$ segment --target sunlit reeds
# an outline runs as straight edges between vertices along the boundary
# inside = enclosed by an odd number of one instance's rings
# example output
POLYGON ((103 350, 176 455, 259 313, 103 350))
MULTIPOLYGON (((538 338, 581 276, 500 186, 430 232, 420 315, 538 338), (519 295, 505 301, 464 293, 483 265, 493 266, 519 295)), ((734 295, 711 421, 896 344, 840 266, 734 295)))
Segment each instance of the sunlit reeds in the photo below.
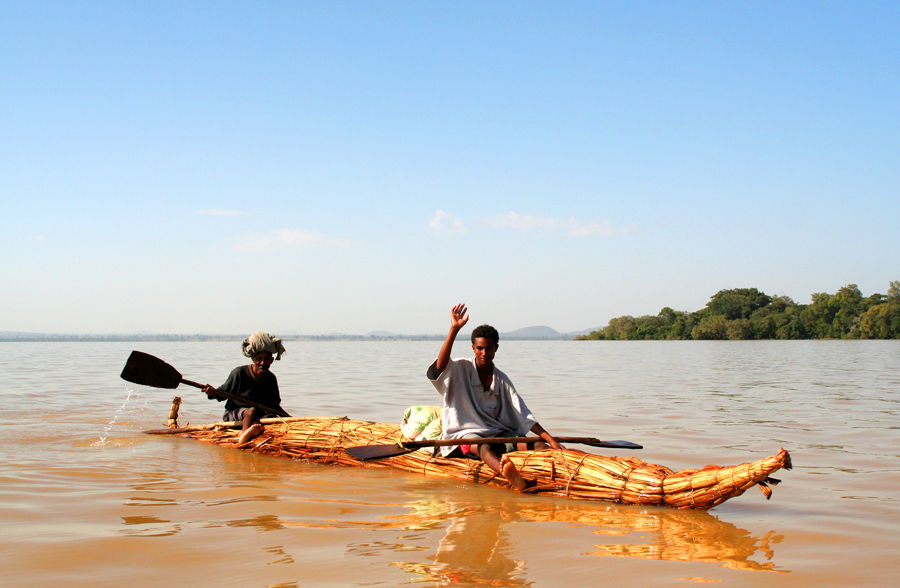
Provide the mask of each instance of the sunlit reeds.
MULTIPOLYGON (((551 495, 580 500, 605 501, 628 504, 662 505, 682 509, 709 509, 758 485, 768 499, 772 486, 779 481, 769 476, 780 468, 791 469, 790 455, 783 449, 771 456, 754 462, 730 466, 709 466, 676 472, 664 466, 648 463, 633 457, 602 456, 568 448, 563 450, 521 451, 505 454, 515 464, 525 478, 535 482, 527 491, 539 495, 551 495)), ((402 439, 399 425, 333 417, 264 418, 264 433, 239 448, 273 456, 349 466, 387 467, 430 476, 440 476, 506 488, 508 484, 480 461, 472 459, 449 459, 434 455, 432 449, 421 449, 398 456, 361 462, 343 450, 355 446, 399 443, 402 439)), ((224 422, 165 431, 223 446, 237 447, 239 424, 224 422)))

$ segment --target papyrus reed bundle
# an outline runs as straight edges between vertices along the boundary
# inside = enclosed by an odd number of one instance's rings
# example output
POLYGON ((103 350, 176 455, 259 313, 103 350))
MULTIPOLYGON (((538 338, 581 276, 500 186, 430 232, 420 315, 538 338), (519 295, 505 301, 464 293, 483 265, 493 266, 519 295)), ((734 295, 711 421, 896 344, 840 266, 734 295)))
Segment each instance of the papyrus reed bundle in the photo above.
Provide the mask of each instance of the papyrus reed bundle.
MULTIPOLYGON (((754 462, 730 466, 713 466, 676 472, 667 467, 648 463, 633 457, 611 457, 592 454, 576 449, 515 452, 507 454, 526 478, 536 482, 527 492, 585 500, 598 500, 629 504, 663 505, 683 509, 709 509, 758 485, 767 498, 772 494, 770 486, 779 483, 771 474, 782 468, 791 469, 790 456, 783 448, 774 455, 754 462)), ((265 432, 240 448, 274 456, 351 466, 388 467, 426 475, 447 477, 507 488, 506 482, 478 460, 441 458, 433 455, 429 448, 394 457, 362 462, 345 453, 344 448, 362 445, 392 444, 402 441, 399 425, 332 417, 263 419, 265 432)), ((236 447, 239 433, 235 423, 218 423, 170 430, 175 433, 218 445, 236 447)))

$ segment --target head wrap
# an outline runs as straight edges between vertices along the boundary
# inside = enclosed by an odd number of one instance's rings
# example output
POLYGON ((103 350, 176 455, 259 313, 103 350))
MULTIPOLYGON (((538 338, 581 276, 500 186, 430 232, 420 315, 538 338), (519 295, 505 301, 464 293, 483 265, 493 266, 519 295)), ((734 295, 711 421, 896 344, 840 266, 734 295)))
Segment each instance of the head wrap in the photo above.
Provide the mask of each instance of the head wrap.
POLYGON ((260 331, 252 334, 242 342, 242 350, 244 355, 249 358, 263 351, 267 351, 275 355, 275 360, 280 360, 283 353, 285 353, 285 349, 280 338, 277 338, 265 332, 260 331))

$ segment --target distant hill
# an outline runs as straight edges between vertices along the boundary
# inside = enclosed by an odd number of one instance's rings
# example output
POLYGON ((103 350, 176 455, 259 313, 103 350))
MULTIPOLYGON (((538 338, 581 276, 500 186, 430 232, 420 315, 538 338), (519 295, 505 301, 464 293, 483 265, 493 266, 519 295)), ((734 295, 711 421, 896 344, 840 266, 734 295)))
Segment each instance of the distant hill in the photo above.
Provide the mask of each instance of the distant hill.
POLYGON ((500 339, 563 339, 569 337, 548 326, 531 326, 503 333, 500 339))

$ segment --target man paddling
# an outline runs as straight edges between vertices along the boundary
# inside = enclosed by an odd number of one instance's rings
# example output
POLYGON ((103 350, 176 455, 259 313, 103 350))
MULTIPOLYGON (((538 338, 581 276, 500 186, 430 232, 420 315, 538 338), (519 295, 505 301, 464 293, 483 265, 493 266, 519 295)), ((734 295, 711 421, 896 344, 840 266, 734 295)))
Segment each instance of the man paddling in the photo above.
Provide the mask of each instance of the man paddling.
POLYGON ((460 439, 478 437, 506 437, 523 436, 531 431, 547 442, 535 442, 532 448, 523 443, 502 445, 476 444, 441 448, 441 453, 446 456, 471 454, 480 458, 494 471, 505 478, 514 490, 524 491, 528 484, 512 462, 502 457, 506 451, 554 448, 563 448, 536 420, 506 374, 496 368, 493 362, 499 343, 499 333, 489 325, 481 325, 473 330, 471 338, 474 359, 451 359, 452 346, 459 331, 470 320, 466 306, 460 303, 451 308, 451 327, 437 357, 427 370, 427 376, 443 398, 442 418, 444 439, 460 439))
MULTIPOLYGON (((270 369, 274 360, 280 360, 285 349, 280 339, 263 332, 255 332, 242 342, 242 353, 253 361, 250 365, 243 365, 233 369, 224 384, 217 389, 207 384, 202 389, 210 399, 215 399, 221 402, 226 399, 217 395, 218 390, 279 410, 281 401, 277 379, 270 369)), ((260 419, 278 416, 237 400, 230 398, 226 401, 223 420, 242 422, 242 431, 237 443, 244 444, 264 431, 260 419)))

